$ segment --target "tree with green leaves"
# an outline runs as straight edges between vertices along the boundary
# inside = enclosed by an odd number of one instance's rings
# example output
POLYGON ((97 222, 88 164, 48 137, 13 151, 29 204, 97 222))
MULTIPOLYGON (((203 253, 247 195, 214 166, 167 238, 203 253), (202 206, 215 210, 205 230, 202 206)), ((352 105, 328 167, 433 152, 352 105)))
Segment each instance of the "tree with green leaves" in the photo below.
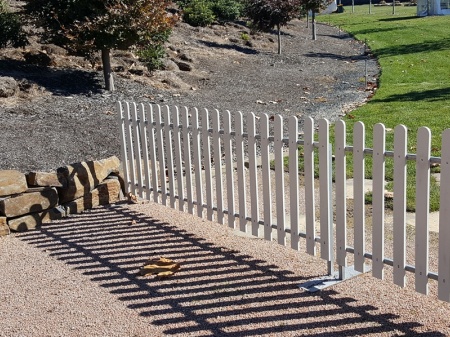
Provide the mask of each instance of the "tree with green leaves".
POLYGON ((332 3, 333 0, 303 0, 302 8, 302 12, 303 11, 308 13, 311 12, 312 30, 312 40, 317 40, 315 15, 320 12, 320 10, 327 8, 328 5, 332 3))
POLYGON ((281 54, 281 26, 285 26, 291 20, 299 16, 301 5, 303 0, 247 0, 246 14, 250 19, 254 28, 260 31, 268 32, 276 27, 278 38, 278 54, 281 54))
POLYGON ((150 45, 160 43, 160 36, 171 29, 177 18, 168 14, 167 7, 171 4, 171 0, 68 0, 64 1, 58 0, 27 0, 26 12, 37 19, 37 25, 44 29, 43 38, 47 41, 64 47, 70 51, 87 56, 101 50, 103 70, 105 79, 105 86, 107 90, 114 90, 114 85, 111 68, 110 53, 112 49, 127 50, 134 46, 137 50, 146 49, 150 45))

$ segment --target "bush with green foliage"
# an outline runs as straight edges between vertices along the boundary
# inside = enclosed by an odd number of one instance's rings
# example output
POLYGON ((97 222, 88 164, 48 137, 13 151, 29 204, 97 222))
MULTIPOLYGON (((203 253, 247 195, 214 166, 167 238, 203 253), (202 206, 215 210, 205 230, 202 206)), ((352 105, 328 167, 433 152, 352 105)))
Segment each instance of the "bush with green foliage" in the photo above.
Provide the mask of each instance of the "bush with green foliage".
POLYGON ((238 19, 241 15, 243 10, 243 6, 241 2, 234 0, 218 0, 212 2, 211 8, 214 14, 219 20, 228 21, 233 21, 238 19))
POLYGON ((211 8, 211 4, 205 0, 193 0, 186 4, 183 8, 183 20, 187 23, 193 26, 207 26, 213 23, 215 19, 214 13, 211 8))
POLYGON ((27 37, 22 27, 20 18, 17 14, 9 12, 9 10, 6 4, 3 0, 0 0, 0 48, 11 47, 17 48, 26 46, 28 43, 27 37))
POLYGON ((164 47, 164 43, 168 41, 171 33, 171 29, 167 29, 166 31, 163 31, 157 34, 153 35, 152 39, 152 43, 142 46, 137 49, 137 56, 139 57, 140 61, 145 62, 148 69, 150 71, 161 69, 163 65, 163 58, 167 55, 164 47))

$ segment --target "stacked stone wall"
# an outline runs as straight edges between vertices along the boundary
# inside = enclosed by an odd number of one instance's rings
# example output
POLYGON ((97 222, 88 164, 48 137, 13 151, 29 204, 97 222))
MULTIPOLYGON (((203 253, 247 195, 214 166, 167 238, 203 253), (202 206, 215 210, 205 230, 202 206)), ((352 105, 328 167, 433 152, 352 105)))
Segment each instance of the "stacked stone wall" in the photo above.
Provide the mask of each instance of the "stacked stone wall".
POLYGON ((61 167, 52 172, 34 172, 24 173, 14 170, 0 170, 0 236, 7 235, 12 231, 25 231, 39 227, 43 224, 74 214, 79 213, 97 206, 117 202, 123 198, 123 179, 120 173, 120 160, 114 156, 103 160, 82 162, 61 167))

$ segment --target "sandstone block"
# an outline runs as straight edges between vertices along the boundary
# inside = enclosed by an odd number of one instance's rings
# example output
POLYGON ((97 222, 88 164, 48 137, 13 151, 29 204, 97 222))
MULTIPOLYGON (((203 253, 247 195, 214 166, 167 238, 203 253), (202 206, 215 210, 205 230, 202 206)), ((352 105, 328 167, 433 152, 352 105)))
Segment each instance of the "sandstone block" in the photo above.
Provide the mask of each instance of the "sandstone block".
POLYGON ((38 214, 30 214, 24 216, 8 220, 8 223, 11 230, 19 232, 23 232, 29 230, 35 229, 41 226, 42 222, 38 214))
POLYGON ((80 213, 86 210, 100 205, 104 205, 116 202, 120 200, 121 192, 121 188, 120 183, 118 179, 106 179, 93 190, 82 197, 72 201, 63 205, 66 209, 67 214, 73 214, 80 213))
POLYGON ((25 192, 28 188, 25 176, 24 174, 18 171, 14 170, 0 170, 0 197, 3 196, 18 194, 25 192))
POLYGON ((0 214, 1 214, 7 217, 15 217, 29 213, 33 213, 40 212, 47 209, 51 208, 57 205, 58 201, 58 194, 56 188, 46 188, 40 191, 28 193, 24 193, 20 195, 5 199, 0 200, 0 214))
POLYGON ((7 223, 7 218, 5 217, 0 217, 0 236, 5 236, 10 234, 10 229, 7 223))
POLYGON ((58 187, 63 188, 67 186, 67 180, 65 176, 60 172, 30 172, 25 176, 29 186, 35 186, 58 187))
POLYGON ((119 172, 120 161, 117 157, 113 156, 112 157, 98 161, 83 162, 70 165, 58 169, 58 173, 62 174, 66 179, 68 187, 59 189, 60 199, 60 203, 65 203, 76 199, 87 194, 95 188, 112 172, 119 172))

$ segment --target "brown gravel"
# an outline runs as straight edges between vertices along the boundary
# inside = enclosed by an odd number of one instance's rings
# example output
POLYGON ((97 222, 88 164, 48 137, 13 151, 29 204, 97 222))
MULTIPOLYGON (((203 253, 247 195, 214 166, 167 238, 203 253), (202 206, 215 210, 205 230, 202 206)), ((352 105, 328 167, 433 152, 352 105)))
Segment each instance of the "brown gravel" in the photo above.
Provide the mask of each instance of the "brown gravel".
MULTIPOLYGON (((437 300, 434 295, 435 287, 431 286, 432 295, 424 296, 416 293, 409 287, 402 289, 392 284, 389 269, 386 274, 387 281, 379 281, 365 274, 317 293, 304 292, 296 286, 307 280, 324 275, 327 264, 319 259, 264 240, 248 238, 226 227, 153 203, 104 207, 48 225, 37 231, 14 235, 0 239, 0 283, 2 287, 0 302, 1 336, 265 336, 409 336, 414 335, 445 336, 450 334, 450 305, 437 300), (136 274, 147 259, 161 256, 170 258, 181 264, 181 270, 169 279, 145 278, 136 274)), ((413 285, 414 279, 409 275, 408 283, 413 285)))

